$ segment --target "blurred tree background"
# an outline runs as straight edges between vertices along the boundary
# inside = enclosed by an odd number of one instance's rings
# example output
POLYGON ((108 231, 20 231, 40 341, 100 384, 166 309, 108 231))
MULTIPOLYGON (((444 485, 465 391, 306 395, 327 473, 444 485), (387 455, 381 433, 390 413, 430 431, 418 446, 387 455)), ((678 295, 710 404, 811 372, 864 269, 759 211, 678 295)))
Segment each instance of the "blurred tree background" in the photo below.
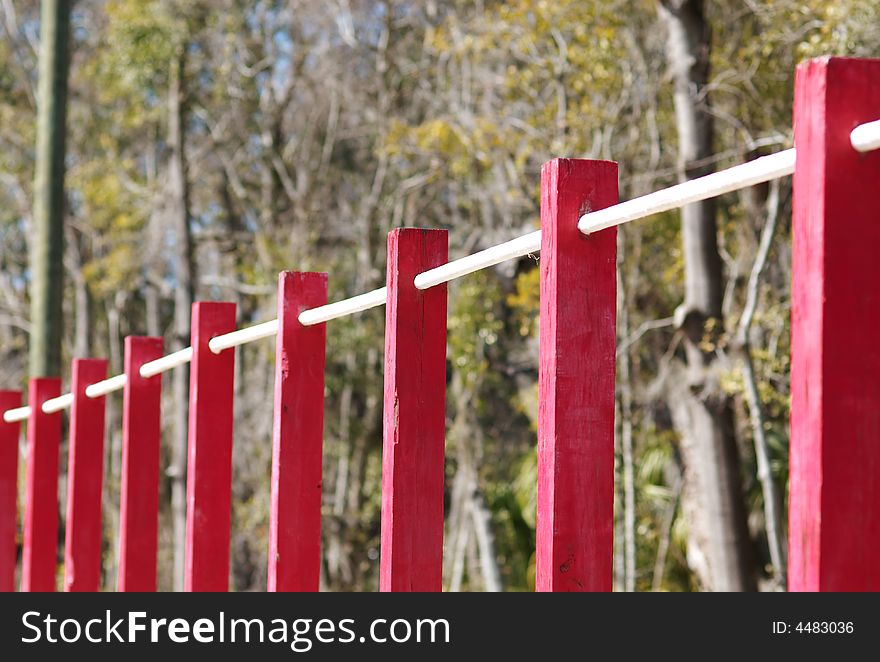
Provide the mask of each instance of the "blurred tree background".
MULTIPOLYGON (((274 317, 276 274, 284 269, 329 271, 331 300, 381 286, 388 229, 401 226, 448 227, 454 258, 537 228, 540 164, 556 156, 619 160, 622 200, 789 146, 795 64, 818 54, 880 55, 880 5, 874 0, 555 0, 468 1, 342 0, 78 0, 72 5, 67 116, 63 363, 76 356, 108 356, 113 375, 122 371, 122 339, 129 334, 163 335, 170 350, 187 344, 192 299, 235 301, 241 326, 274 317), (689 153, 680 113, 693 111, 706 125, 700 149, 689 153)), ((621 228, 619 242, 618 405, 615 584, 619 590, 780 589, 785 575, 784 497, 787 485, 790 179, 721 197, 696 226, 715 240, 707 260, 718 260, 715 309, 698 310, 685 283, 695 267, 683 247, 680 213, 668 213, 621 228), (715 476, 728 481, 721 510, 712 511, 715 476), (709 412, 705 428, 694 422, 693 411, 709 412), (694 355, 709 367, 694 376, 694 355)), ((445 587, 451 590, 529 590, 533 588, 536 466, 538 255, 459 280, 450 286, 445 587)), ((383 313, 375 310, 328 324, 322 587, 330 590, 375 590, 378 584, 383 313)), ((26 384, 32 279, 26 255, 32 240, 40 20, 38 0, 0 1, 0 381, 6 389, 26 384)), ((265 591, 274 346, 266 341, 238 349, 233 503, 232 588, 265 591)), ((181 587, 186 372, 165 378, 160 588, 181 587)), ((120 399, 108 398, 105 586, 114 589, 121 452, 120 399)))

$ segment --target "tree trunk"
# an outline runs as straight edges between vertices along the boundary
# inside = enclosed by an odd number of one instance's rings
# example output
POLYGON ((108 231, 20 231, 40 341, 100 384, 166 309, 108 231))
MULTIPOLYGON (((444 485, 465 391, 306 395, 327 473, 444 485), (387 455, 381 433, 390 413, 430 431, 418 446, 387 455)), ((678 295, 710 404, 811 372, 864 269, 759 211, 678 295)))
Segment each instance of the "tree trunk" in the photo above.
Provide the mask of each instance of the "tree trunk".
POLYGON ((761 205, 746 205, 757 215, 764 211, 765 221, 747 287, 746 300, 738 328, 736 341, 740 349, 745 398, 748 408, 757 468, 757 475, 762 488, 765 527, 772 570, 772 589, 785 590, 787 571, 787 553, 785 523, 782 498, 771 468, 771 455, 765 431, 765 420, 758 385, 750 337, 753 319, 758 305, 759 290, 778 221, 780 206, 780 184, 778 179, 770 183, 767 200, 761 205))
POLYGON ((66 0, 43 0, 41 6, 38 114, 33 218, 33 235, 31 247, 31 292, 30 377, 60 376, 62 326, 64 183, 67 88, 69 64, 68 42, 69 36, 70 3, 66 0))
MULTIPOLYGON (((120 483, 122 464, 122 442, 121 399, 108 398, 106 404, 106 419, 105 426, 108 442, 105 446, 106 486, 104 494, 107 534, 109 541, 118 539, 119 529, 120 483)), ((120 319, 125 303, 125 292, 117 291, 115 295, 106 299, 104 306, 107 322, 109 354, 109 369, 112 374, 120 374, 123 370, 123 339, 120 319)), ((111 554, 107 555, 107 566, 106 577, 116 579, 119 560, 119 545, 113 545, 111 554)))
MULTIPOLYGON (((192 234, 189 219, 189 194, 185 146, 186 109, 184 100, 185 82, 186 47, 181 43, 176 57, 171 63, 169 90, 168 142, 171 151, 168 166, 169 212, 176 239, 172 255, 175 285, 174 334, 172 340, 172 349, 177 352, 190 344, 191 309, 194 298, 194 275, 192 234)), ((174 546, 174 589, 182 592, 184 585, 184 573, 186 518, 186 466, 188 435, 189 366, 181 366, 173 371, 173 387, 175 414, 171 465, 168 471, 172 481, 172 507, 174 546)))
MULTIPOLYGON (((675 383, 667 390, 673 422, 680 436, 684 473, 682 504, 688 523, 688 559, 703 589, 721 591, 755 590, 754 563, 746 519, 732 411, 728 397, 721 388, 715 371, 713 345, 722 329, 723 267, 718 248, 714 201, 708 200, 682 208, 682 229, 685 270, 685 300, 675 316, 683 335, 687 369, 674 372, 675 383)), ((710 60, 710 28, 704 12, 704 0, 661 0, 658 10, 667 30, 667 58, 674 82, 674 106, 679 142, 678 165, 680 182, 707 174, 713 167, 707 162, 713 153, 713 124, 708 95, 710 60)))
MULTIPOLYGON (((618 356, 618 397, 620 417, 619 440, 622 469, 623 513, 623 591, 634 592, 636 588, 636 544, 635 540, 636 528, 633 425, 633 394, 630 355, 630 348, 626 347, 618 356)), ((621 338, 628 338, 630 333, 629 322, 629 300, 627 299, 629 283, 625 283, 621 269, 626 248, 625 233, 619 231, 617 240, 618 248, 618 263, 617 270, 619 303, 618 330, 621 338)))
POLYGON ((449 513, 447 517, 444 562, 449 578, 448 583, 450 591, 457 592, 461 590, 464 577, 466 552, 473 546, 478 552, 479 565, 467 564, 468 589, 473 591, 477 585, 477 577, 481 579, 483 590, 489 592, 502 592, 503 588, 500 568, 497 561, 495 537, 492 527, 491 514, 479 486, 478 469, 478 452, 483 442, 480 428, 473 419, 471 404, 476 396, 474 390, 466 386, 461 372, 455 371, 449 389, 455 412, 449 437, 453 444, 457 466, 450 491, 449 513))
POLYGON ((65 232, 66 236, 68 262, 74 285, 75 302, 74 309, 74 338, 73 355, 77 358, 89 357, 91 348, 91 298, 83 270, 85 263, 81 242, 83 238, 69 225, 65 232))
POLYGON ((483 496, 475 484, 470 498, 470 513, 472 517, 475 536, 479 552, 481 575, 483 579, 483 587, 486 592, 503 592, 503 587, 500 569, 497 561, 495 540, 495 536, 492 527, 491 514, 483 496))

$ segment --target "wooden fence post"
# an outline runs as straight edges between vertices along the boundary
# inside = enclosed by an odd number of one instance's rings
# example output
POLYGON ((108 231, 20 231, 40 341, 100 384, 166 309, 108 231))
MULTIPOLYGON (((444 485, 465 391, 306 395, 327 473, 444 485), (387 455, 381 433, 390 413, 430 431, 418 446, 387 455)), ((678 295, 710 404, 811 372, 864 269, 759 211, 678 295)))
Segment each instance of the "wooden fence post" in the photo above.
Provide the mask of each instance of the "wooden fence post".
POLYGON ((447 288, 445 284, 421 291, 413 283, 416 274, 447 262, 448 247, 446 230, 396 229, 389 234, 388 241, 384 392, 380 586, 381 591, 439 591, 442 587, 442 559, 444 512, 444 484, 447 288))
POLYGON ((191 362, 187 478, 187 509, 185 575, 185 590, 199 592, 221 592, 228 591, 230 546, 234 373, 234 350, 225 350, 215 355, 208 346, 210 338, 235 330, 235 303, 199 302, 193 304, 191 342, 193 353, 191 362))
POLYGON ((74 399, 70 409, 64 578, 64 590, 68 592, 95 592, 99 591, 102 555, 102 505, 105 397, 88 398, 85 393, 86 386, 106 378, 107 361, 102 359, 73 359, 70 388, 74 399))
POLYGON ((32 378, 29 383, 29 404, 31 412, 28 421, 27 432, 26 485, 22 565, 22 591, 55 592, 57 559, 59 506, 58 497, 59 455, 61 428, 61 412, 47 414, 42 411, 42 405, 45 401, 60 396, 61 380, 55 377, 32 378))
POLYGON ((850 131, 859 124, 880 118, 880 60, 824 58, 804 63, 798 68, 795 87, 794 135, 797 152, 793 186, 793 250, 789 536, 789 589, 793 591, 880 591, 880 343, 877 336, 880 325, 880 208, 873 197, 880 180, 880 152, 859 153, 850 146, 850 131))
POLYGON ((617 163, 605 161, 556 159, 543 165, 541 176, 540 328, 536 585, 537 591, 610 591, 612 586, 612 561, 616 323, 616 228, 610 228, 585 237, 576 227, 581 214, 617 204, 617 163))
POLYGON ((158 518, 160 469, 161 409, 161 375, 145 378, 140 375, 140 368, 143 364, 159 358, 163 353, 163 338, 127 336, 125 340, 124 370, 126 378, 123 396, 123 413, 122 417, 123 439, 120 508, 119 553, 117 587, 119 591, 154 592, 157 588, 158 518))
MULTIPOLYGON (((6 423, 0 414, 0 592, 14 592, 16 560, 18 469, 20 422, 6 423)), ((0 413, 21 406, 21 393, 17 391, 5 391, 0 391, 0 413)))
POLYGON ((268 591, 318 591, 320 570, 325 350, 326 323, 307 327, 299 323, 298 316, 303 310, 324 305, 327 301, 327 273, 285 272, 279 273, 277 301, 278 332, 276 338, 270 529, 268 568, 268 591))

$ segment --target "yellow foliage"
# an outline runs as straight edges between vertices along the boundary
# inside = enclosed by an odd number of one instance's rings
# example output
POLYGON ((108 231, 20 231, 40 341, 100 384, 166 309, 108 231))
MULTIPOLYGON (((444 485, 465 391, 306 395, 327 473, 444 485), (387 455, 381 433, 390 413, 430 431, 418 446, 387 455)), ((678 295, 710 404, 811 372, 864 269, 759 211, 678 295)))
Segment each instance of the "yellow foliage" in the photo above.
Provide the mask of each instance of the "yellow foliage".
POLYGON ((487 170, 492 162, 491 153, 503 144, 500 128, 488 118, 475 118, 472 123, 473 127, 469 132, 449 117, 438 117, 414 126, 408 125, 398 120, 392 121, 382 148, 387 155, 408 157, 419 156, 431 158, 435 168, 446 171, 448 175, 454 178, 463 178, 487 170))
POLYGON ((521 337, 528 337, 532 335, 537 324, 540 301, 540 268, 535 268, 522 272, 516 279, 514 292, 508 295, 507 304, 512 310, 516 323, 516 328, 521 337))
MULTIPOLYGON (((104 169, 99 163, 93 162, 71 170, 69 175, 71 187, 79 190, 82 218, 95 235, 94 258, 84 266, 83 272, 94 294, 100 297, 111 295, 118 290, 127 288, 138 273, 141 259, 137 252, 141 242, 139 237, 145 223, 144 208, 125 187, 118 171, 104 169)), ((125 162, 121 162, 120 167, 126 166, 125 162)))

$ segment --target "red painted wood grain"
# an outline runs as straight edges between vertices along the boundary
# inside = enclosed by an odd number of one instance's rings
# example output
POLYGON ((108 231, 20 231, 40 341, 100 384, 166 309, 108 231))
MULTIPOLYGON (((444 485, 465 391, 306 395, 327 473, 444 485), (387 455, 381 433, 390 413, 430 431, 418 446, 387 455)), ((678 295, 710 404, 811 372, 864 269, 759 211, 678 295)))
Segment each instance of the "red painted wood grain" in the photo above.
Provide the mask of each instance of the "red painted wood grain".
POLYGON ((45 401, 59 396, 61 391, 61 379, 56 377, 32 378, 29 383, 29 405, 31 409, 27 427, 26 483, 22 565, 22 591, 49 592, 56 590, 56 569, 58 558, 58 531, 59 509, 58 494, 59 454, 61 431, 61 412, 47 414, 42 411, 42 405, 45 401))
MULTIPOLYGON (((17 549, 17 518, 18 467, 20 422, 6 423, 0 415, 0 592, 14 592, 17 549)), ((0 413, 21 406, 21 393, 17 391, 0 391, 0 413)))
POLYGON ((104 446, 105 397, 88 398, 85 393, 86 386, 107 378, 107 361, 103 359, 73 359, 71 375, 71 391, 73 398, 70 413, 68 455, 66 528, 65 539, 64 586, 65 592, 98 592, 100 583, 102 556, 102 501, 104 446))
POLYGON ((417 274, 446 262, 448 251, 447 232, 443 230, 397 229, 389 233, 388 242, 384 388, 380 586, 381 591, 440 591, 442 586, 442 560, 444 509, 445 400, 446 371, 447 289, 445 284, 421 291, 412 283, 417 274))
POLYGON ((187 481, 187 508, 185 574, 185 590, 197 592, 222 592, 228 590, 230 549, 234 373, 234 349, 214 354, 208 345, 211 338, 235 330, 235 303, 199 302, 193 304, 191 340, 193 351, 190 374, 187 481))
POLYGON ((557 159, 544 164, 541 175, 540 329, 536 581, 537 591, 611 591, 612 561, 616 323, 616 228, 610 228, 585 237, 576 227, 581 214, 611 206, 618 201, 616 162, 557 159))
POLYGON ((124 368, 126 383, 123 393, 122 425, 123 438, 120 508, 119 556, 117 580, 117 590, 124 592, 152 592, 157 590, 158 521, 160 478, 161 406, 161 375, 145 378, 141 377, 139 370, 143 364, 161 357, 163 353, 163 338, 127 336, 125 340, 124 368))
POLYGON ((880 208, 871 197, 880 183, 880 152, 859 153, 850 146, 850 132, 859 124, 880 118, 880 60, 824 58, 803 63, 796 71, 794 125, 797 154, 793 185, 793 257, 791 370, 789 544, 789 589, 793 591, 880 591, 880 346, 877 329, 880 324, 880 208))
POLYGON ((268 591, 318 591, 320 572, 325 349, 326 345, 326 323, 305 327, 297 319, 301 311, 327 304, 328 274, 285 271, 278 275, 277 315, 279 322, 276 344, 269 556, 268 561, 268 591))

